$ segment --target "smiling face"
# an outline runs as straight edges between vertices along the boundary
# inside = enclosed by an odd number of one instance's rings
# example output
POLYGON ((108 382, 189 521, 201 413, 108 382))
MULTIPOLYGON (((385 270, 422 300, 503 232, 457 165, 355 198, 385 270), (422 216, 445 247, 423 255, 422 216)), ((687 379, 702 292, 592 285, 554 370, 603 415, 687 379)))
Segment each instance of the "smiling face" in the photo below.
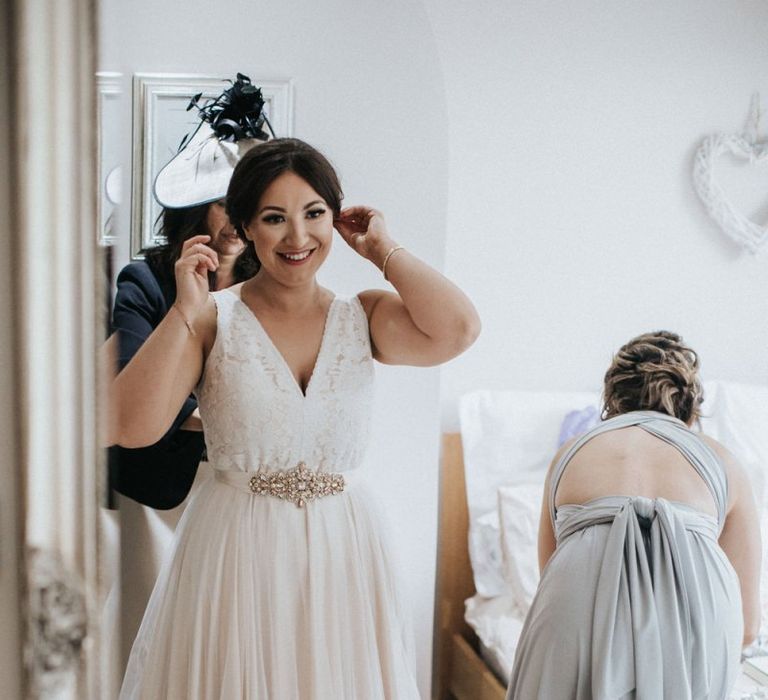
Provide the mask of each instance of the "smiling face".
POLYGON ((262 267, 259 274, 268 274, 277 281, 288 286, 296 286, 313 280, 317 270, 329 254, 333 235, 333 214, 331 209, 319 194, 302 178, 289 170, 277 177, 264 192, 254 216, 244 230, 246 237, 254 242, 256 253, 262 267))
POLYGON ((243 249, 245 245, 237 234, 226 213, 224 200, 209 204, 204 223, 205 233, 211 236, 210 246, 218 253, 225 256, 238 255, 243 249))

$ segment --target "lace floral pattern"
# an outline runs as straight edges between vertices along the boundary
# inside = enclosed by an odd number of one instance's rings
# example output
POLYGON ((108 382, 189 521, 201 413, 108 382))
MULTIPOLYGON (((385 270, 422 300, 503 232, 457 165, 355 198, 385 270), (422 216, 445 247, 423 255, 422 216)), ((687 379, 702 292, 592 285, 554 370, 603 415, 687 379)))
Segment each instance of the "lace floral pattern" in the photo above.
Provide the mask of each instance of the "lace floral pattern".
POLYGON ((362 460, 368 442, 373 391, 373 365, 366 314, 356 296, 349 299, 336 298, 330 307, 317 361, 305 395, 301 391, 287 365, 251 310, 230 290, 212 293, 218 312, 217 338, 209 355, 197 393, 210 461, 215 468, 242 471, 266 471, 290 469, 300 462, 320 471, 340 472, 356 468, 362 460))

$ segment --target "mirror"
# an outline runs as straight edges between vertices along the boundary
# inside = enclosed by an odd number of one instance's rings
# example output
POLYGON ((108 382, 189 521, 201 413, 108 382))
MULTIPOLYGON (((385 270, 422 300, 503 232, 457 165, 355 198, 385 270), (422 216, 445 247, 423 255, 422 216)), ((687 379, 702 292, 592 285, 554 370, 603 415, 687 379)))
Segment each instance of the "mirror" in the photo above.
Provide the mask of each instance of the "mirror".
MULTIPOLYGON (((500 1, 473 8, 457 2, 346 3, 330 8, 300 2, 263 9, 225 2, 216 7, 100 1, 99 70, 113 80, 120 108, 104 113, 105 154, 119 154, 122 185, 111 250, 113 278, 158 240, 151 182, 190 124, 186 104, 194 93, 217 94, 217 82, 243 72, 270 97, 276 129, 319 147, 341 174, 346 204, 369 203, 383 210, 400 243, 453 279, 475 303, 483 320, 483 335, 468 353, 438 370, 377 366, 371 441, 365 464, 366 484, 382 507, 394 562, 391 573, 402 590, 414 628, 414 659, 421 696, 443 691, 444 677, 432 677, 433 633, 446 611, 435 607, 435 564, 438 536, 440 434, 459 431, 459 398, 467 392, 490 389, 595 393, 613 351, 641 331, 667 327, 680 333, 703 356, 705 379, 756 385, 768 384, 764 350, 768 343, 768 297, 762 247, 752 254, 729 239, 708 215, 693 186, 694 156, 707 134, 741 133, 752 93, 761 87, 768 10, 757 4, 740 7, 686 1, 662 7, 593 4, 514 7, 500 1)), ((113 684, 119 683, 151 591, 185 505, 161 512, 119 496, 109 517, 114 581, 122 600, 109 611, 121 632, 112 640, 113 684)), ((343 296, 386 285, 379 274, 338 240, 321 273, 321 282, 343 296)), ((764 161, 730 164, 722 184, 756 220, 764 213, 764 161)), ((212 473, 205 465, 196 471, 193 490, 212 473)))
MULTIPOLYGON (((345 47, 334 47, 329 32, 337 32, 334 21, 318 8, 277 8, 276 25, 292 25, 299 14, 308 29, 287 37, 280 32, 264 32, 254 53, 253 27, 262 21, 255 14, 243 22, 252 27, 236 38, 221 24, 219 38, 209 33, 204 42, 182 40, 182 36, 198 37, 204 23, 180 5, 153 6, 151 29, 146 28, 149 6, 129 8, 101 2, 101 54, 99 70, 121 73, 125 106, 128 110, 136 73, 231 78, 239 70, 258 84, 290 80, 296 93, 292 133, 320 148, 340 171, 346 204, 370 203, 382 209, 401 243, 432 265, 441 266, 445 241, 446 165, 444 103, 438 55, 425 49, 426 62, 413 65, 404 50, 396 57, 370 56, 370 38, 347 36, 345 47), (373 154, 368 143, 371 136, 384 147, 373 154), (291 52, 303 65, 276 59, 291 52), (368 56, 355 68, 349 59, 355 54, 368 56), (418 172, 397 163, 421 162, 418 172), (224 44, 235 50, 227 56, 221 54, 224 44), (369 90, 374 75, 377 92, 369 90)), ((414 628, 413 658, 422 695, 428 694, 431 659, 437 505, 438 441, 422 437, 439 435, 439 373, 435 370, 378 366, 377 370, 372 439, 365 466, 367 487, 380 502, 394 563, 391 574, 397 581, 414 628)), ((179 513, 148 510, 120 498, 119 519, 122 601, 120 658, 124 664, 179 513)), ((363 262, 339 238, 322 272, 321 282, 341 295, 352 295, 363 289, 387 287, 377 269, 363 262)), ((413 25, 403 29, 398 13, 381 7, 370 18, 357 9, 355 22, 382 21, 401 48, 421 45, 430 30, 423 11, 413 25)), ((127 195, 130 179, 125 168, 121 237, 112 255, 115 274, 131 261, 127 240, 136 218, 136 200, 127 195)), ((121 144, 131 143, 131 135, 124 129, 121 144)), ((379 45, 384 52, 388 42, 381 36, 379 45)), ((131 121, 123 116, 123 129, 131 121)))

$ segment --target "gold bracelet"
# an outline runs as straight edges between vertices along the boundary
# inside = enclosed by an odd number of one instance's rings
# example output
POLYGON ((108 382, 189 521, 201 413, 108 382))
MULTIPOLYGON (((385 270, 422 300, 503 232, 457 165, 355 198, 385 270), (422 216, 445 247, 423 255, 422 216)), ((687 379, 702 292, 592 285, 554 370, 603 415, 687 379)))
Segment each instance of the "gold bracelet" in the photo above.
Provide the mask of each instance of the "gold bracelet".
POLYGON ((387 264, 391 256, 396 252, 405 248, 401 244, 390 249, 386 255, 383 262, 382 267, 382 271, 384 279, 388 281, 386 270, 387 264))
POLYGON ((183 320, 192 336, 196 336, 196 333, 191 323, 177 305, 174 303, 171 308, 176 310, 179 315, 183 320))

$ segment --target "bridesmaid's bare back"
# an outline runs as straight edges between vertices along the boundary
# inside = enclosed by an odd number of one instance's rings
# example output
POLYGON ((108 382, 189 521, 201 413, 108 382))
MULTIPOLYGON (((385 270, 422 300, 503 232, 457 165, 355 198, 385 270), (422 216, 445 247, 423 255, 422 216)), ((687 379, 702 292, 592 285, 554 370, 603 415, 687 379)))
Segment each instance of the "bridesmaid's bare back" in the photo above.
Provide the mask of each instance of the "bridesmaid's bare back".
POLYGON ((602 496, 633 495, 655 498, 659 497, 687 504, 717 518, 716 506, 710 490, 691 464, 675 447, 637 426, 631 426, 597 435, 579 449, 566 467, 557 490, 555 502, 558 507, 564 504, 581 504, 602 496))

